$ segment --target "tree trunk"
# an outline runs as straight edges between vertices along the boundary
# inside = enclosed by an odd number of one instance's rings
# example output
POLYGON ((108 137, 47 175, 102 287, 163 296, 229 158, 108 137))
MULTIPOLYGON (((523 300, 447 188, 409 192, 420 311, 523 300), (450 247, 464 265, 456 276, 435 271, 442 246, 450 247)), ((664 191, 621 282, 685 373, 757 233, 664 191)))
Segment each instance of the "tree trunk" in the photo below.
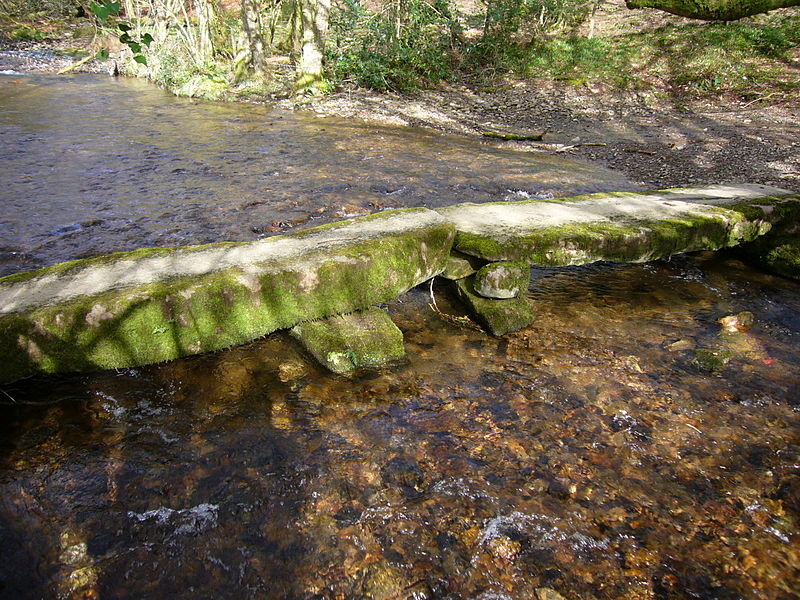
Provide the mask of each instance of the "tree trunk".
POLYGON ((644 8, 652 8, 688 18, 707 20, 732 21, 781 8, 796 6, 800 6, 800 0, 626 0, 626 4, 629 9, 644 8))
POLYGON ((213 37, 213 27, 215 19, 215 8, 212 0, 195 0, 195 5, 197 16, 199 33, 198 38, 200 55, 204 60, 208 61, 212 59, 214 54, 213 37))
POLYGON ((251 64, 254 70, 258 74, 264 73, 265 57, 263 35, 260 6, 259 0, 242 0, 242 14, 243 26, 247 36, 251 58, 251 64))
POLYGON ((311 91, 318 91, 323 83, 323 59, 325 40, 327 32, 330 7, 330 0, 298 0, 301 7, 302 29, 302 49, 297 71, 296 91, 300 92, 311 91))

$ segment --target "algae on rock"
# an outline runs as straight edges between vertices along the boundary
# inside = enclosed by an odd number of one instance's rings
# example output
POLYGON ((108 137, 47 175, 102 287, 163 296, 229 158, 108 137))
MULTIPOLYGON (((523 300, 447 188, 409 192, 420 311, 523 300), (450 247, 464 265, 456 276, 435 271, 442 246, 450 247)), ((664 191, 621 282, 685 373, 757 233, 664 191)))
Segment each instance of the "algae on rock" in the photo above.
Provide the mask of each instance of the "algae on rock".
POLYGON ((517 297, 527 290, 530 282, 531 274, 531 269, 528 264, 520 261, 503 261, 494 263, 489 263, 476 272, 474 280, 474 292, 486 298, 505 299, 517 297))
POLYGON ((358 310, 391 300, 442 271, 451 248, 454 231, 452 225, 428 209, 408 209, 385 212, 250 243, 213 245, 189 248, 144 250, 79 261, 0 279, 0 383, 33 374, 138 366, 229 347, 304 321, 358 310))
POLYGON ((381 366, 402 359, 405 354, 402 333, 383 310, 373 307, 371 309, 301 323, 293 327, 290 332, 322 365, 337 374, 343 374, 362 367, 381 366))
POLYGON ((800 210, 800 196, 789 191, 757 185, 738 185, 689 188, 643 192, 628 192, 593 194, 555 200, 536 200, 456 205, 436 210, 456 224, 457 232, 454 248, 461 252, 491 261, 520 260, 532 265, 549 266, 575 265, 604 260, 623 262, 640 262, 662 258, 679 253, 700 250, 715 250, 749 241, 769 231, 774 224, 786 221, 800 210))
POLYGON ((489 299, 476 294, 474 288, 474 276, 453 282, 459 295, 463 299, 477 319, 492 335, 499 336, 522 329, 533 323, 535 317, 531 300, 525 295, 508 299, 489 299))

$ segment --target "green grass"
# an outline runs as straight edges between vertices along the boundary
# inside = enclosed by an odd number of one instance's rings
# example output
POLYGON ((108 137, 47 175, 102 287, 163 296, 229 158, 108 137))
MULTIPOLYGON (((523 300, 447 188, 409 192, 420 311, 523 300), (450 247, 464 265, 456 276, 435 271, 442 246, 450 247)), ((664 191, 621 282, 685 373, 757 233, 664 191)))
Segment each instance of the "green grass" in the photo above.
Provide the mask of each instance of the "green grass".
POLYGON ((800 65, 796 62, 800 54, 800 14, 778 14, 734 23, 692 23, 602 38, 591 38, 577 36, 553 37, 536 43, 523 55, 516 57, 516 70, 533 77, 544 77, 580 83, 595 81, 626 89, 664 88, 670 91, 697 95, 725 93, 735 93, 745 97, 758 97, 775 92, 789 94, 800 91, 800 65))

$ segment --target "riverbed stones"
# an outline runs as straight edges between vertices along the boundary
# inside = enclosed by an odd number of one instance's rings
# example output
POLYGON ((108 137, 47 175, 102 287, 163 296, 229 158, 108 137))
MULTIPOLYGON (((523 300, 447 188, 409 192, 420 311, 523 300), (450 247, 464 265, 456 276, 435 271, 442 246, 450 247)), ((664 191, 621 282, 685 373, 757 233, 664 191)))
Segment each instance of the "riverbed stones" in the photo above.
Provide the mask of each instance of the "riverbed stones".
POLYGON ((519 296, 527 290, 532 272, 530 266, 523 262, 516 262, 504 261, 502 262, 489 263, 476 272, 474 280, 474 289, 476 293, 486 298, 507 299, 519 296))
POLYGON ((333 372, 339 374, 344 374, 363 367, 373 367, 382 366, 402 359, 405 355, 402 333, 383 310, 375 307, 365 310, 301 323, 293 327, 290 332, 318 362, 333 372))
POLYGON ((525 328, 534 321, 534 313, 532 304, 529 298, 524 295, 508 299, 492 299, 481 296, 476 293, 474 287, 474 275, 454 282, 456 290, 475 317, 485 329, 493 335, 500 336, 525 328))
POLYGON ((33 374, 137 366, 229 347, 304 321, 365 309, 392 299, 443 271, 454 237, 454 226, 435 212, 420 208, 389 211, 249 243, 225 243, 194 247, 147 249, 69 262, 0 279, 0 384, 33 374))
POLYGON ((600 193, 554 200, 533 200, 476 204, 467 203, 436 209, 458 228, 454 246, 457 251, 491 261, 517 260, 540 266, 561 266, 583 264, 601 260, 640 262, 696 250, 714 250, 752 240, 770 230, 774 224, 797 218, 800 213, 800 195, 781 189, 753 184, 694 187, 645 192, 600 193))
POLYGON ((694 351, 694 355, 692 361, 693 365, 700 370, 712 373, 716 373, 722 370, 730 361, 733 356, 733 352, 727 349, 713 348, 699 348, 694 351))

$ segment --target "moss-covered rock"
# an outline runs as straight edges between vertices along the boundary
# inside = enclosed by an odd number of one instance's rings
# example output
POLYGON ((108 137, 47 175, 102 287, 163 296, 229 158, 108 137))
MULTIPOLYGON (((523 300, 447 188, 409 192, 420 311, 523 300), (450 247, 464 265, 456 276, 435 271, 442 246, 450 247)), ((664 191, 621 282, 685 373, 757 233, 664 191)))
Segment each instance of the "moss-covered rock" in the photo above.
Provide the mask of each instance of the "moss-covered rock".
POLYGON ((536 200, 479 204, 461 204, 437 210, 454 223, 458 231, 454 246, 458 251, 491 261, 520 260, 534 265, 555 266, 581 264, 602 260, 625 262, 640 262, 696 250, 713 250, 749 241, 769 231, 773 225, 791 219, 800 212, 800 196, 787 191, 763 186, 744 185, 677 189, 638 193, 631 192, 595 194, 555 200, 536 200))
POLYGON ((525 294, 519 297, 507 299, 489 299, 476 294, 474 288, 474 275, 454 282, 457 292, 478 321, 493 335, 500 336, 522 329, 533 323, 535 317, 531 301, 525 294))
POLYGON ((250 243, 213 245, 188 248, 143 250, 77 261, 0 279, 0 383, 33 374, 124 367, 164 361, 188 355, 225 348, 307 320, 360 310, 392 299, 442 271, 451 248, 454 228, 441 217, 427 208, 390 211, 250 243))
POLYGON ((322 365, 337 374, 343 374, 362 367, 382 366, 403 358, 405 354, 402 333, 386 313, 378 308, 373 307, 367 310, 301 323, 292 328, 290 332, 322 365))
POLYGON ((742 247, 742 251, 745 257, 757 263, 767 271, 789 278, 800 280, 800 229, 792 232, 783 232, 775 235, 769 234, 742 247))
POLYGON ((458 280, 469 276, 485 265, 486 261, 476 257, 472 256, 453 250, 448 258, 445 268, 441 274, 441 277, 452 280, 458 280))
POLYGON ((727 349, 699 348, 694 351, 693 363, 699 370, 715 373, 723 369, 730 361, 733 356, 732 351, 727 349))
POLYGON ((522 295, 528 288, 531 275, 531 269, 528 263, 504 261, 503 262, 489 263, 476 272, 474 280, 474 291, 485 298, 504 299, 512 298, 522 295))

